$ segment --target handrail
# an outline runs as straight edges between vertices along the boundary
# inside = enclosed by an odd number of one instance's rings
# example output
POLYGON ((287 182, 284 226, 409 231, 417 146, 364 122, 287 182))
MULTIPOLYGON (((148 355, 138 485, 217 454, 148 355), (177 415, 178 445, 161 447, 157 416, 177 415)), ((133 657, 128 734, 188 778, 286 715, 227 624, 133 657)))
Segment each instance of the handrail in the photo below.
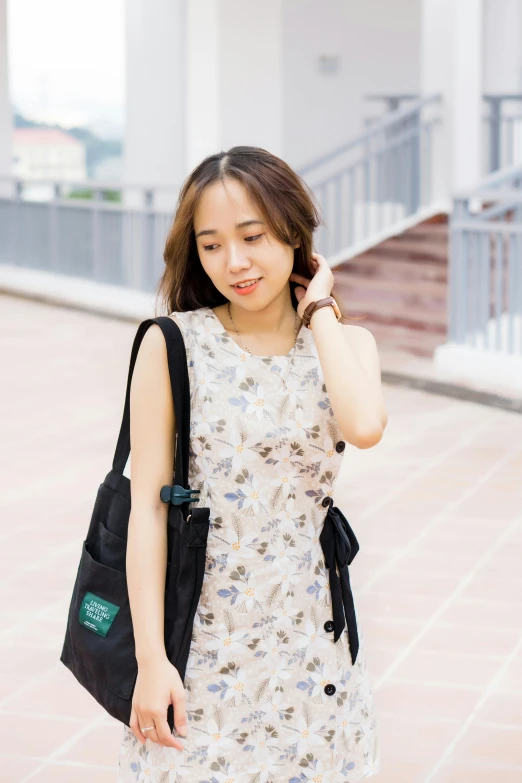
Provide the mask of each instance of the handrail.
POLYGON ((146 191, 166 191, 170 192, 179 190, 179 185, 171 184, 157 184, 122 181, 112 181, 89 179, 34 178, 30 177, 21 177, 13 175, 0 175, 0 183, 5 182, 27 185, 67 186, 80 189, 97 190, 115 190, 138 189, 146 191))
POLYGON ((394 126, 418 112, 422 108, 427 105, 437 103, 441 101, 441 94, 434 94, 424 98, 420 99, 406 108, 397 110, 392 113, 386 115, 382 118, 377 118, 376 123, 360 135, 330 152, 298 168, 298 174, 301 176, 307 173, 313 169, 358 146, 365 143, 373 137, 394 126))
POLYGON ((471 192, 456 195, 450 223, 449 313, 449 334, 452 342, 483 351, 495 351, 507 357, 522 358, 522 166, 514 166, 489 174, 471 192), (473 202, 493 204, 480 211, 472 211, 473 202))
POLYGON ((466 190, 458 191, 454 194, 455 199, 463 200, 481 196, 491 188, 501 184, 520 179, 522 182, 522 165, 517 165, 504 168, 500 170, 493 172, 486 176, 476 185, 472 188, 466 190))

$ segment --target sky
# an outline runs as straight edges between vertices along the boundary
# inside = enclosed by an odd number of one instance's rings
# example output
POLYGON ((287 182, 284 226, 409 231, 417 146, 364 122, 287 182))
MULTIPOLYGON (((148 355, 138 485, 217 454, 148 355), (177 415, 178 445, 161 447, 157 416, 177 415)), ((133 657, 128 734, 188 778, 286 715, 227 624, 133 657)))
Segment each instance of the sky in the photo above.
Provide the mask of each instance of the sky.
POLYGON ((7 0, 9 84, 14 107, 32 118, 50 121, 61 121, 64 125, 83 124, 97 118, 105 118, 108 123, 122 123, 125 98, 124 70, 125 62, 124 0, 7 0))

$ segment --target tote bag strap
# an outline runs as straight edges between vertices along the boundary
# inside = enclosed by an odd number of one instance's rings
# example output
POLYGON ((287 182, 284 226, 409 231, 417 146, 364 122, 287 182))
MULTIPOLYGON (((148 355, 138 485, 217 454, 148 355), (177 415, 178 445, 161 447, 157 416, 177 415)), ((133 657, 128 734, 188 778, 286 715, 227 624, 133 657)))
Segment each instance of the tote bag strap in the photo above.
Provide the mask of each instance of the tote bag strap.
POLYGON ((113 461, 113 469, 122 475, 130 453, 130 393, 132 376, 140 345, 148 328, 155 323, 161 327, 166 342, 168 363, 176 422, 175 483, 185 487, 185 480, 188 475, 190 418, 190 395, 185 344, 179 327, 172 318, 162 316, 143 321, 138 328, 132 348, 128 376, 123 416, 113 461))

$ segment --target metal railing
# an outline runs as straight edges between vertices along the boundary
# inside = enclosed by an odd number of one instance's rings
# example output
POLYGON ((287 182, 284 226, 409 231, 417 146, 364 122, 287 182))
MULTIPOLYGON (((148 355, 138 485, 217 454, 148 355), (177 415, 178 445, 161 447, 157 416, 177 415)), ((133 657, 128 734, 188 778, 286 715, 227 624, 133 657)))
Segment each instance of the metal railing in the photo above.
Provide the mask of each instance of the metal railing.
POLYGON ((317 244, 321 253, 330 257, 365 240, 369 239, 402 220, 413 215, 423 206, 427 206, 432 202, 433 140, 433 128, 439 121, 438 112, 440 97, 434 95, 415 102, 409 106, 384 115, 375 122, 359 137, 297 170, 312 190, 320 206, 325 225, 319 230, 317 244))
POLYGON ((506 171, 498 172, 485 179, 479 188, 472 193, 455 198, 450 224, 449 313, 449 335, 452 342, 487 351, 494 351, 522 357, 522 165, 506 171))
MULTIPOLYGON (((484 94, 483 99, 488 108, 487 114, 483 118, 482 170, 485 175, 506 167, 522 164, 522 94, 484 94)), ((418 100, 418 94, 412 93, 384 93, 373 95, 368 95, 364 98, 369 101, 377 101, 384 104, 384 111, 377 117, 367 118, 366 124, 369 125, 386 117, 409 101, 418 100)))
POLYGON ((26 181, 5 177, 0 183, 0 262, 31 269, 42 270, 150 292, 154 291, 164 267, 163 256, 165 241, 172 219, 176 193, 174 188, 155 188, 117 183, 26 181), (157 202, 172 203, 172 208, 157 206, 157 202), (91 198, 85 198, 85 191, 90 191, 91 198), (84 196, 75 198, 74 192, 84 196))
POLYGON ((522 164, 522 94, 489 94, 482 96, 489 107, 489 112, 484 119, 485 127, 484 143, 485 171, 490 173, 506 167, 522 164))

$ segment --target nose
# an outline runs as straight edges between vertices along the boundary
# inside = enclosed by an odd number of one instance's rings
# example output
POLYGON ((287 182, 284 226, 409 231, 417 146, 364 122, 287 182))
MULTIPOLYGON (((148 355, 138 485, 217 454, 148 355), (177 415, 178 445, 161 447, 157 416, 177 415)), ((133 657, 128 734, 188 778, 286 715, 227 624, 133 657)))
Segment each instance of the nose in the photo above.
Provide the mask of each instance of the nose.
POLYGON ((244 248, 236 245, 236 243, 231 243, 228 252, 227 265, 230 272, 237 272, 249 268, 251 264, 247 256, 244 251, 244 248))

